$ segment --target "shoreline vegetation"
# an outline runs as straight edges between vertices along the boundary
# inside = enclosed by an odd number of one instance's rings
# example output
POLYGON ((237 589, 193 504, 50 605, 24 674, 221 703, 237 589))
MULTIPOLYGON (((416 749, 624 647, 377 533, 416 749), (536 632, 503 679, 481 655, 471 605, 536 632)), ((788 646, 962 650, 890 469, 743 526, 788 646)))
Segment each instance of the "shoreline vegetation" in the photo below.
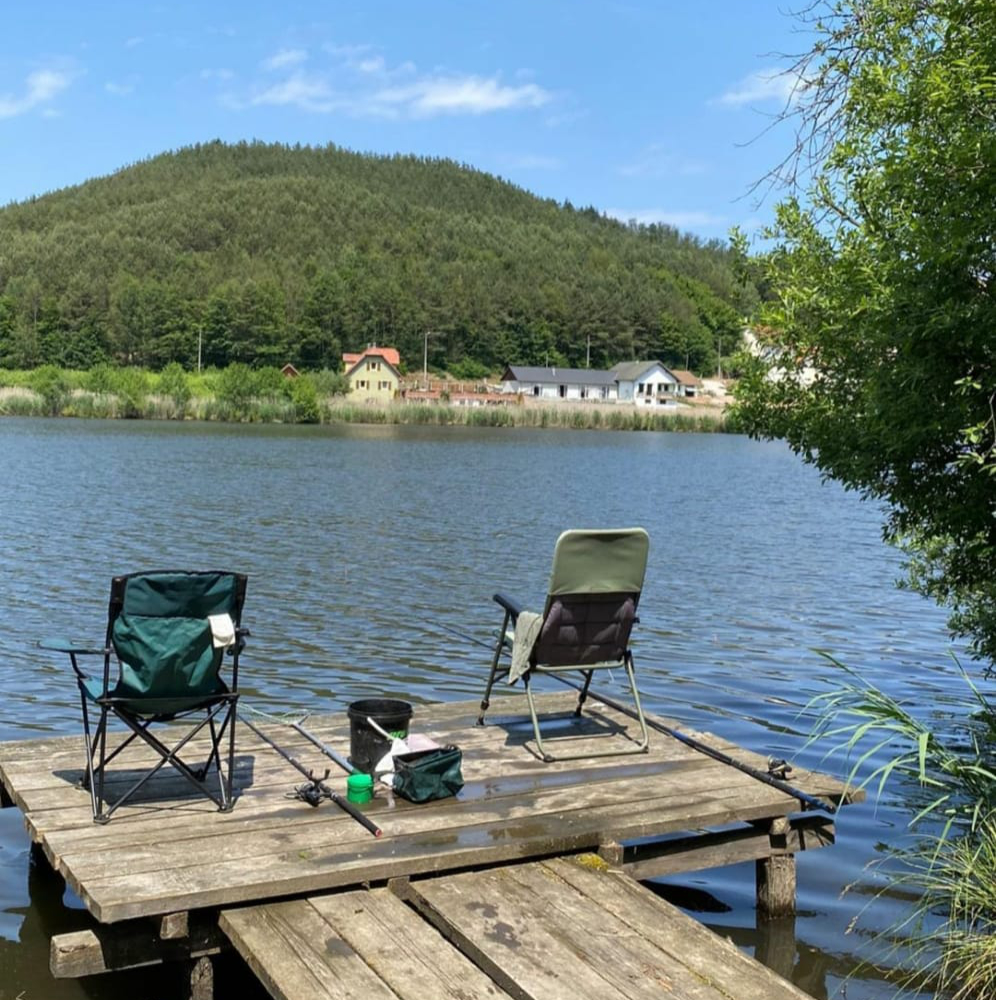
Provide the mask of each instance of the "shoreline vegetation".
POLYGON ((156 374, 140 369, 100 368, 81 373, 47 366, 27 372, 0 370, 0 416, 209 421, 240 423, 417 425, 550 428, 633 431, 735 432, 735 423, 723 408, 680 404, 666 411, 621 404, 575 402, 469 406, 398 401, 384 404, 353 402, 338 393, 337 373, 317 371, 289 380, 273 369, 251 369, 239 366, 193 374, 169 367, 156 374))

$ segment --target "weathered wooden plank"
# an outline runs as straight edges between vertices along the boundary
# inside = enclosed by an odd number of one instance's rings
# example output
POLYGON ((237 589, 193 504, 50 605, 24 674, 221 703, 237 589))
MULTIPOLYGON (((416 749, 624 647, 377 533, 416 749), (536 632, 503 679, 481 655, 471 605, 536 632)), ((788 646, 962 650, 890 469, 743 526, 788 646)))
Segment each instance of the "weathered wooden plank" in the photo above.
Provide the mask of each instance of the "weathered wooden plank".
POLYGON ((775 803, 755 790, 748 796, 739 794, 727 800, 708 799, 679 810, 676 797, 644 803, 642 810, 626 815, 619 801, 613 805, 515 821, 501 820, 471 828, 458 827, 401 838, 383 838, 364 850, 356 843, 298 854, 293 850, 248 866, 245 860, 207 862, 202 865, 77 881, 69 868, 66 880, 99 919, 107 923, 138 916, 310 892, 398 876, 456 869, 475 864, 491 864, 561 852, 596 848, 608 829, 620 830, 624 840, 670 831, 772 816, 775 803))
POLYGON ((382 888, 222 912, 219 924, 273 995, 280 1000, 343 1000, 350 998, 384 997, 396 1000, 468 1000, 475 998, 502 1000, 506 995, 398 898, 382 888))
POLYGON ((419 882, 412 886, 416 904, 459 947, 510 991, 529 1000, 598 1000, 661 1000, 666 995, 695 1000, 720 1000, 737 994, 714 991, 706 981, 689 973, 684 964, 658 947, 615 913, 598 904, 550 870, 535 864, 500 868, 419 882))
POLYGON ((313 897, 310 902, 336 930, 339 934, 391 988, 402 1000, 467 1000, 471 997, 499 999, 508 996, 404 903, 387 889, 377 889, 369 892, 313 897))
POLYGON ((743 953, 726 939, 720 937, 622 874, 611 871, 602 872, 582 859, 554 859, 539 864, 583 893, 593 902, 684 964, 695 977, 710 982, 724 996, 737 996, 743 1000, 804 1000, 804 993, 743 953))
POLYGON ((221 927, 254 972, 276 1000, 336 1000, 340 998, 369 998, 373 1000, 399 1000, 385 983, 306 900, 302 900, 223 912, 220 917, 221 927))
MULTIPOLYGON (((212 841, 224 842, 227 859, 248 861, 294 850, 301 852, 354 843, 366 844, 370 837, 357 823, 330 804, 314 810, 299 804, 302 820, 291 832, 287 822, 261 829, 256 822, 232 829, 229 825, 215 838, 209 829, 189 830, 180 837, 162 836, 149 844, 136 844, 126 839, 128 830, 104 849, 79 851, 72 836, 62 838, 66 853, 59 856, 59 865, 71 868, 75 877, 83 879, 113 869, 128 877, 146 871, 157 871, 196 863, 198 856, 213 856, 212 841)), ((532 794, 521 793, 481 800, 445 800, 414 808, 411 804, 364 809, 367 815, 384 828, 384 839, 425 834, 443 829, 472 828, 499 818, 511 821, 554 815, 557 824, 565 814, 607 806, 640 809, 648 798, 651 774, 632 776, 605 775, 604 780, 570 785, 558 784, 536 788, 532 794)), ((729 798, 733 793, 733 773, 723 768, 705 768, 697 772, 697 795, 703 800, 717 792, 729 798)), ((660 796, 688 795, 693 785, 690 780, 660 785, 660 796)), ((737 788, 750 780, 741 777, 737 788)), ((57 840, 48 841, 54 852, 57 840)))
POLYGON ((773 847, 768 832, 751 826, 629 846, 624 851, 623 870, 635 880, 656 878, 683 872, 753 861, 778 853, 795 852, 829 846, 834 843, 834 825, 832 820, 817 816, 792 818, 786 847, 779 850, 773 847))
POLYGON ((184 961, 217 954, 228 947, 228 940, 220 933, 213 914, 200 914, 191 924, 187 934, 166 939, 159 935, 155 922, 142 920, 110 928, 98 925, 90 929, 56 935, 50 941, 50 970, 55 978, 74 978, 161 964, 167 961, 184 961))

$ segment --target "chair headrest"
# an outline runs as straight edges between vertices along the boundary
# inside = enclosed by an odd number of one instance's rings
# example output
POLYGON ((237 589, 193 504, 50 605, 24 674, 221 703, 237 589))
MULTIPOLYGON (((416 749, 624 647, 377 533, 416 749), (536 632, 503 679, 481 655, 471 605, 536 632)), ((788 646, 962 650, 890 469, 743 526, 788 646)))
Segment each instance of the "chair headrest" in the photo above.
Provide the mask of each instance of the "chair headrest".
POLYGON ((549 587, 549 596, 594 593, 639 593, 642 589, 648 556, 649 536, 643 528, 634 527, 619 529, 576 529, 563 532, 556 542, 549 587))
POLYGON ((161 617, 207 618, 211 614, 227 614, 238 619, 243 591, 241 584, 244 579, 240 574, 217 571, 155 571, 133 574, 115 579, 112 584, 113 599, 116 589, 120 597, 121 609, 125 614, 161 617))

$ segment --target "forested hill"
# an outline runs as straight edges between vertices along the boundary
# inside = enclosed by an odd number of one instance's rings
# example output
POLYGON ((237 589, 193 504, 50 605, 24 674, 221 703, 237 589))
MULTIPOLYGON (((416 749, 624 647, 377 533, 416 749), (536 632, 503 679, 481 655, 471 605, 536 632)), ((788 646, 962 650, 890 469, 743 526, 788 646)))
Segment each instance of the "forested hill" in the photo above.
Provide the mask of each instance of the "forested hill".
POLYGON ((320 148, 214 142, 164 154, 84 184, 0 209, 0 367, 25 368, 47 363, 83 369, 103 360, 158 368, 174 360, 193 367, 200 333, 205 365, 295 363, 306 368, 339 367, 340 353, 373 341, 398 347, 410 368, 421 367, 426 333, 431 365, 463 363, 494 369, 508 363, 584 366, 589 338, 592 367, 654 356, 683 367, 710 367, 736 344, 741 318, 753 305, 734 278, 727 249, 662 226, 627 226, 589 210, 541 199, 498 178, 446 160, 358 154, 331 146, 320 148))

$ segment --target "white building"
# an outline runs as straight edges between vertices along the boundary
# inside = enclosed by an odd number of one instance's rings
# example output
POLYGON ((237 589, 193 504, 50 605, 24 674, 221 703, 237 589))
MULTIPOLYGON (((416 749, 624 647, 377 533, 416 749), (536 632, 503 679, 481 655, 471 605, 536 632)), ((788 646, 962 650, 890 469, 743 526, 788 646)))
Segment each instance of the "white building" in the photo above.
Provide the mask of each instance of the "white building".
POLYGON ((525 397, 552 401, 569 400, 613 401, 617 400, 617 388, 613 372, 604 371, 525 366, 508 366, 502 377, 502 393, 522 393, 525 397))
POLYGON ((611 374, 615 377, 617 384, 617 397, 619 402, 631 402, 638 406, 651 405, 668 405, 684 394, 680 380, 659 361, 620 362, 611 369, 611 374))

